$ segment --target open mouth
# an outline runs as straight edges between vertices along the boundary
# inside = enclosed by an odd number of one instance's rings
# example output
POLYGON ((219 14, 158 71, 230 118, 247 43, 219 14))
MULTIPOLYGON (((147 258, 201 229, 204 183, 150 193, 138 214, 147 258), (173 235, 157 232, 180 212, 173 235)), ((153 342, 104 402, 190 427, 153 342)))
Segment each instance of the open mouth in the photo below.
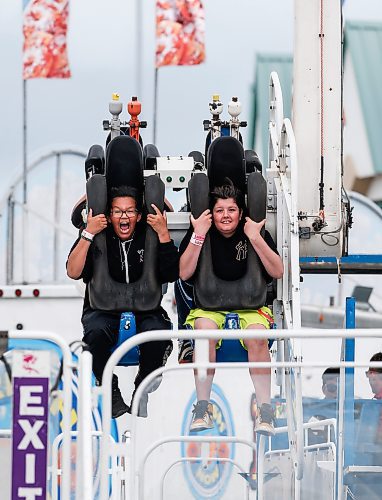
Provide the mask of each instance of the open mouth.
POLYGON ((129 222, 127 221, 121 221, 119 224, 119 228, 121 232, 122 233, 124 234, 128 233, 130 226, 129 222))

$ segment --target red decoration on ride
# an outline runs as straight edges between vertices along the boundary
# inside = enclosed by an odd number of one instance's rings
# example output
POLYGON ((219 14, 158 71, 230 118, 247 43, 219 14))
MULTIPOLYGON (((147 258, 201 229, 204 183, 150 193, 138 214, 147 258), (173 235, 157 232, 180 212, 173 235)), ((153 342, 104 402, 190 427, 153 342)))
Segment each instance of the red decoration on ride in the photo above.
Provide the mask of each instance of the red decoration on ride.
POLYGON ((127 109, 131 117, 130 121, 128 122, 129 126, 129 135, 139 141, 140 133, 139 134, 140 124, 141 124, 137 116, 141 113, 141 103, 136 97, 132 97, 132 100, 128 102, 127 109))

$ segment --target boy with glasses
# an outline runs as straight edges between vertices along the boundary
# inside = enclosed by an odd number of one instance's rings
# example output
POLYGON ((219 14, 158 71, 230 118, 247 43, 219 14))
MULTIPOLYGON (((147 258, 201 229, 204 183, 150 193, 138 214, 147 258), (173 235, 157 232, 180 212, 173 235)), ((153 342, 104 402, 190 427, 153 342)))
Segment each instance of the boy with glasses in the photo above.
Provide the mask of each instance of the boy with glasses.
MULTIPOLYGON (((111 189, 109 215, 101 214, 93 217, 91 209, 88 215, 86 228, 74 244, 70 252, 67 263, 67 275, 73 279, 83 279, 87 284, 92 276, 92 243, 94 236, 102 231, 106 231, 106 238, 109 272, 111 277, 117 282, 130 283, 137 281, 142 274, 144 259, 146 224, 152 227, 159 239, 157 262, 158 276, 160 283, 174 282, 178 277, 178 252, 169 234, 166 218, 154 204, 153 208, 156 214, 148 214, 146 220, 142 220, 141 205, 137 190, 124 186, 111 189)), ((97 381, 101 381, 104 368, 110 356, 112 347, 117 343, 121 312, 95 310, 90 307, 88 289, 86 288, 82 318, 84 333, 83 341, 88 345, 93 356, 93 371, 97 381)), ((156 341, 140 345, 140 358, 139 369, 135 382, 135 391, 143 379, 151 372, 163 365, 173 347, 170 341, 156 341)), ((132 311, 135 315, 137 333, 154 330, 171 329, 171 322, 165 310, 160 306, 157 310, 146 312, 132 311)), ((117 376, 113 374, 112 415, 116 418, 131 410, 124 402, 119 389, 117 376)), ((138 415, 147 417, 147 394, 141 399, 138 415)))

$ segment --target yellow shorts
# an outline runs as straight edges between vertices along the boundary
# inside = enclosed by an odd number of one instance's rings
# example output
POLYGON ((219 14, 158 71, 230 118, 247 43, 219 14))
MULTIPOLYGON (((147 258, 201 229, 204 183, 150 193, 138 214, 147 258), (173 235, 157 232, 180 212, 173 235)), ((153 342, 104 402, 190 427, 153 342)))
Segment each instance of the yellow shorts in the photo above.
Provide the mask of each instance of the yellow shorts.
MULTIPOLYGON (((218 329, 223 329, 226 315, 230 312, 238 314, 240 321, 241 329, 246 329, 251 325, 256 324, 263 325, 265 329, 270 329, 272 321, 258 312, 258 310, 246 310, 224 311, 210 311, 197 308, 191 310, 188 315, 184 324, 194 329, 195 321, 198 318, 206 318, 215 322, 218 329)), ((264 306, 259 310, 262 312, 268 316, 273 320, 273 316, 271 311, 268 307, 264 306)), ((221 345, 221 340, 219 340, 217 344, 218 349, 221 345)), ((240 339, 241 344, 245 348, 244 341, 240 339)))

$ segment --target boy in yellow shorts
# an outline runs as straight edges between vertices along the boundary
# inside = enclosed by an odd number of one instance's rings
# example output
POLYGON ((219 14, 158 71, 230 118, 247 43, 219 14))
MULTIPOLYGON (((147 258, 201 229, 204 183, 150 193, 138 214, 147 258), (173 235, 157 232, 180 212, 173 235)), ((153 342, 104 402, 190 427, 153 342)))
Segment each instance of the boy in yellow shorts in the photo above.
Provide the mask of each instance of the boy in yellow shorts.
MULTIPOLYGON (((198 261, 207 231, 210 235, 212 260, 215 274, 221 279, 228 281, 240 279, 246 273, 248 245, 252 245, 260 260, 266 282, 283 277, 283 265, 271 236, 266 230, 263 237, 260 232, 266 220, 257 223, 248 217, 243 218, 244 196, 230 181, 228 184, 214 189, 211 194, 211 210, 206 210, 196 220, 191 216, 191 227, 180 245, 180 279, 191 280, 197 268, 198 261)), ((242 329, 269 329, 273 321, 272 312, 264 306, 256 310, 224 311, 209 311, 201 309, 192 309, 184 323, 195 329, 222 329, 224 324, 226 315, 229 312, 237 312, 242 329)), ((257 402, 260 409, 255 426, 256 432, 268 435, 274 434, 274 414, 270 404, 271 378, 270 368, 250 368, 250 375, 255 388, 257 402)), ((208 369, 206 378, 203 382, 195 375, 197 402, 193 411, 193 419, 190 430, 199 431, 213 427, 210 396, 215 369, 208 369)), ((263 362, 270 361, 267 339, 248 339, 240 341, 248 352, 248 361, 253 362, 263 362)), ((209 344, 210 362, 216 361, 216 341, 211 340, 209 344)))

